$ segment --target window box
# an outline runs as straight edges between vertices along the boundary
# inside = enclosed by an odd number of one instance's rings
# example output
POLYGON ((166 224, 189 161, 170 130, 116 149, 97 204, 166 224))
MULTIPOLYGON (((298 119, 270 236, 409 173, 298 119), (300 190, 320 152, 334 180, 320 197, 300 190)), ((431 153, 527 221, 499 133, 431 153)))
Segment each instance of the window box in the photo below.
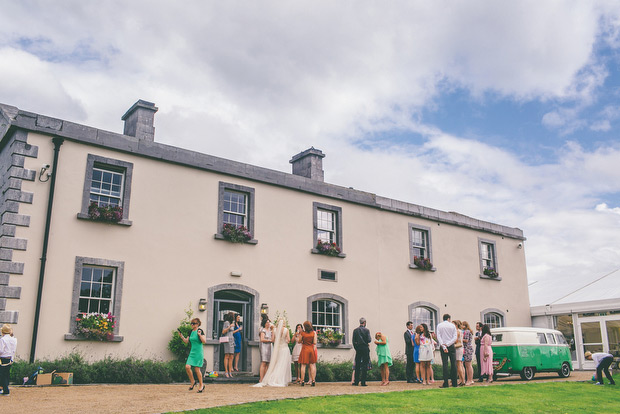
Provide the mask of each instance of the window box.
POLYGON ((486 267, 483 271, 483 273, 484 275, 489 277, 490 278, 495 279, 499 277, 499 275, 495 269, 491 267, 486 267))
POLYGON ((106 222, 111 223, 117 223, 121 221, 123 216, 123 211, 122 207, 113 205, 100 206, 95 202, 91 202, 88 211, 88 215, 91 220, 106 222))
POLYGON ((86 340, 103 341, 113 341, 114 337, 115 317, 110 313, 93 313, 85 314, 79 313, 75 318, 76 326, 74 335, 79 338, 86 340))
POLYGON ((343 343, 344 334, 340 333, 337 329, 326 328, 324 329, 317 329, 317 344, 320 344, 325 347, 330 347, 334 348, 343 343))
POLYGON ((311 251, 314 253, 334 257, 340 257, 342 258, 347 256, 341 252, 341 250, 336 243, 325 243, 320 240, 317 243, 316 248, 311 251))
POLYGON ((423 258, 415 256, 414 255, 413 264, 410 264, 410 268, 413 269, 417 269, 419 270, 435 272, 437 270, 436 269, 428 258, 423 258))
POLYGON ((233 243, 244 243, 248 242, 252 239, 252 235, 246 227, 241 225, 237 226, 228 223, 223 225, 222 233, 221 234, 224 239, 229 241, 233 243))

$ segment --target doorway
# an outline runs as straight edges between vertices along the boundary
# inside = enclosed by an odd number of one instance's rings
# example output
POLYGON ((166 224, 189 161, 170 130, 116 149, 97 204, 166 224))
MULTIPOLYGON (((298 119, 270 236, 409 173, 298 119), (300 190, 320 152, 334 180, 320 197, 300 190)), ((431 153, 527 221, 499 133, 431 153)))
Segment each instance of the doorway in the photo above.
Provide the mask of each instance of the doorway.
MULTIPOLYGON (((587 350, 593 353, 598 352, 606 352, 616 356, 620 356, 620 315, 616 312, 605 312, 596 314, 580 314, 578 319, 581 336, 581 357, 587 350)), ((583 368, 590 369, 595 369, 595 364, 591 361, 584 360, 583 368)))
MULTIPOLYGON (((238 364, 239 371, 247 371, 251 370, 249 359, 250 351, 248 347, 248 341, 251 340, 251 334, 253 331, 254 309, 254 297, 247 292, 232 289, 218 291, 214 293, 213 306, 213 330, 214 338, 220 338, 224 321, 224 317, 230 312, 241 315, 242 322, 241 341, 241 351, 238 364)), ((215 362, 218 363, 219 370, 223 370, 224 352, 224 345, 220 344, 216 349, 215 362)))

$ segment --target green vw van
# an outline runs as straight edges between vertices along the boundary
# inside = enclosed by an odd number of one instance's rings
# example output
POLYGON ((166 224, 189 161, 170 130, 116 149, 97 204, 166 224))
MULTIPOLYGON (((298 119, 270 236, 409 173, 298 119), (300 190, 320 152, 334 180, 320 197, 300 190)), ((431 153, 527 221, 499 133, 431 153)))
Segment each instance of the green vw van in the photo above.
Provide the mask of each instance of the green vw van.
POLYGON ((542 328, 519 327, 491 328, 492 338, 494 377, 500 374, 520 374, 523 380, 531 380, 537 372, 556 372, 562 377, 568 377, 572 369, 571 357, 569 345, 560 331, 542 328))

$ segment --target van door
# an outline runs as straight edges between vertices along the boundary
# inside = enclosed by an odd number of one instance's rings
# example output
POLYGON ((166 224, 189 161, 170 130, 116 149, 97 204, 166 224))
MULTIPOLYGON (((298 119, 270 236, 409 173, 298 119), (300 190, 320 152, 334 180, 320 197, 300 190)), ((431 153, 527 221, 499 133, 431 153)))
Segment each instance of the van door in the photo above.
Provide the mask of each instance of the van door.
POLYGON ((537 333, 538 340, 540 345, 539 347, 540 351, 540 356, 536 368, 541 371, 545 369, 550 365, 550 361, 551 357, 550 352, 550 348, 548 345, 547 336, 543 333, 537 333))
POLYGON ((548 345, 549 351, 549 356, 548 365, 543 368, 547 369, 559 369, 563 361, 560 361, 559 348, 556 342, 556 339, 553 333, 546 333, 546 337, 548 345))

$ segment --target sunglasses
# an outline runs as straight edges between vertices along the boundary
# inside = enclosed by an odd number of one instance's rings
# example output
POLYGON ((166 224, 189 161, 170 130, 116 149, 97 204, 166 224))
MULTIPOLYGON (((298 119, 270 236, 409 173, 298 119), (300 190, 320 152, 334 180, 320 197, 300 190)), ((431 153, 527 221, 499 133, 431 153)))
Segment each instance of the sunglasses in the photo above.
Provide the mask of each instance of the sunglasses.
POLYGON ((197 323, 193 322, 192 321, 191 325, 197 325, 197 323))

